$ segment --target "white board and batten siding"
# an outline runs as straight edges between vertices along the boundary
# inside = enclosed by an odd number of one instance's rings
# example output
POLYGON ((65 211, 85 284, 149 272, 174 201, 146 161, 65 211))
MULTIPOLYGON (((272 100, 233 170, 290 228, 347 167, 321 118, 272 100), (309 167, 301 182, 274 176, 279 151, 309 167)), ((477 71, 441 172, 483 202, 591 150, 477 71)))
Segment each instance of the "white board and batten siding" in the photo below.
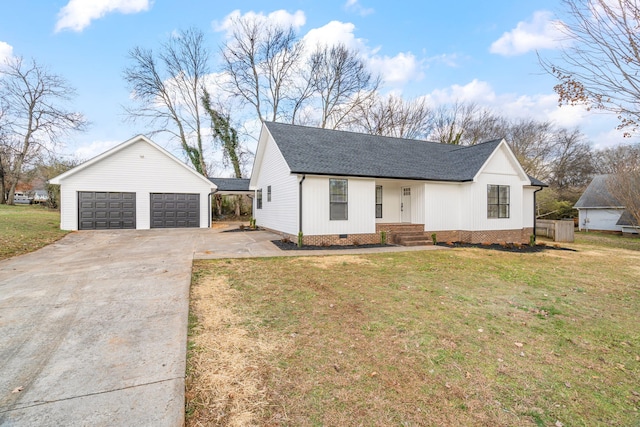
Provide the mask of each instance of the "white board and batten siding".
POLYGON ((401 189, 404 185, 400 181, 392 180, 388 180, 376 179, 376 186, 382 186, 382 218, 376 218, 376 223, 401 223, 401 189))
POLYGON ((468 226, 463 220, 469 217, 465 201, 468 197, 468 184, 436 182, 424 184, 425 230, 432 231, 461 230, 466 230, 468 226))
POLYGON ((66 177, 61 174, 61 228, 67 230, 78 230, 78 192, 136 192, 136 229, 150 229, 150 193, 200 193, 200 228, 209 228, 208 194, 212 191, 212 186, 206 182, 206 178, 200 177, 166 153, 148 143, 143 138, 138 140, 118 150, 83 169, 66 177))
POLYGON ((289 167, 277 146, 268 132, 263 132, 263 151, 255 157, 261 156, 260 170, 255 169, 251 181, 251 189, 256 190, 262 189, 262 208, 257 210, 257 198, 254 197, 253 213, 257 225, 263 227, 294 235, 298 234, 299 194, 298 176, 291 174, 289 167), (267 192, 269 186, 271 186, 271 201, 268 201, 267 192))
POLYGON ((533 213, 532 201, 525 203, 525 190, 525 186, 530 186, 530 181, 520 166, 515 162, 515 158, 509 151, 508 147, 503 143, 492 155, 476 177, 469 206, 474 214, 469 216, 472 220, 471 231, 490 230, 514 230, 533 226, 533 213), (505 185, 510 187, 509 206, 509 218, 489 218, 487 214, 487 191, 488 185, 505 185))
POLYGON ((375 225, 375 189, 376 183, 375 179, 345 177, 307 176, 303 184, 303 235, 367 234, 376 232, 375 225), (330 192, 329 179, 348 179, 348 211, 347 220, 330 220, 330 192))

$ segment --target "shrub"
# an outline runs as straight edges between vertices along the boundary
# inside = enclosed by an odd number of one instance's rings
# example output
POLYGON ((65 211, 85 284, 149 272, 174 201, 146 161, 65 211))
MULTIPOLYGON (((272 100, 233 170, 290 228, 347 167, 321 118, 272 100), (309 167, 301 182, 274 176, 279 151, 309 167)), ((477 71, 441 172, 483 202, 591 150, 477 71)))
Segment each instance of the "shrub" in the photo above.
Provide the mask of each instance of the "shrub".
POLYGON ((303 245, 303 233, 304 232, 300 231, 297 236, 297 245, 298 247, 302 247, 303 245))
POLYGON ((431 236, 431 240, 432 238, 433 245, 437 245, 437 237, 436 233, 432 233, 431 236))
POLYGON ((381 231, 380 234, 380 244, 382 245, 386 245, 387 241, 387 232, 385 231, 381 231))

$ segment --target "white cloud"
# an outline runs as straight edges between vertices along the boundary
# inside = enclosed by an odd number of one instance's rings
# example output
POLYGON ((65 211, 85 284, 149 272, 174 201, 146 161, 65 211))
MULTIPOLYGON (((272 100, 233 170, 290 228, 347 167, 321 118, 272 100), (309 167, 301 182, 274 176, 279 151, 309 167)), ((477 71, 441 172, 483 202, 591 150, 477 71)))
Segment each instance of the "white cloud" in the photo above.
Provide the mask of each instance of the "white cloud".
POLYGON ((412 52, 401 52, 393 56, 379 55, 380 47, 370 48, 366 40, 355 36, 355 24, 336 21, 332 21, 321 27, 312 29, 302 38, 309 54, 319 46, 329 46, 342 44, 348 48, 358 51, 370 70, 380 74, 384 82, 391 85, 403 84, 411 80, 420 80, 423 76, 422 63, 412 52))
POLYGON ((356 38, 354 34, 355 26, 353 23, 345 23, 338 21, 332 21, 321 27, 312 29, 302 38, 308 51, 313 51, 318 46, 329 46, 343 44, 348 48, 357 50, 363 52, 367 50, 365 40, 356 38))
POLYGON ((121 141, 95 141, 89 144, 80 146, 74 151, 73 155, 78 159, 87 160, 97 156, 123 142, 121 141))
POLYGON ((609 147, 615 146, 621 144, 627 144, 637 142, 637 136, 634 141, 624 137, 624 131, 613 128, 599 132, 590 138, 595 149, 603 149, 609 147))
POLYGON ((437 55, 427 58, 428 63, 439 63, 452 68, 456 68, 460 66, 460 62, 464 61, 468 59, 468 57, 462 56, 456 53, 449 54, 441 54, 437 55))
POLYGON ((498 114, 513 118, 526 118, 544 121, 551 121, 560 126, 570 128, 588 125, 593 119, 594 115, 581 106, 568 106, 558 107, 557 94, 518 95, 509 93, 503 94, 497 94, 492 86, 487 82, 475 79, 465 85, 453 85, 447 88, 435 90, 426 96, 427 100, 434 106, 459 102, 469 102, 488 107, 498 114))
POLYGON ((557 48, 561 45, 564 34, 563 30, 564 24, 560 21, 552 19, 552 13, 548 11, 536 11, 530 21, 522 21, 517 24, 516 28, 503 34, 499 39, 492 43, 490 50, 491 53, 507 56, 511 56, 523 54, 536 49, 553 49, 557 48))
POLYGON ((221 22, 215 20, 212 24, 215 31, 220 32, 225 32, 229 36, 232 34, 236 23, 240 18, 251 20, 258 22, 269 22, 285 26, 291 26, 296 30, 302 27, 306 22, 306 17, 303 11, 299 10, 293 13, 281 9, 270 13, 266 15, 262 12, 249 11, 242 15, 240 10, 234 10, 224 18, 221 22))
POLYGON ((358 0, 347 0, 344 7, 347 11, 356 13, 362 16, 366 16, 371 14, 376 11, 372 8, 368 8, 361 5, 358 0))
POLYGON ((55 27, 55 31, 58 32, 67 29, 78 32, 89 26, 93 20, 101 18, 110 13, 114 13, 131 14, 146 11, 151 7, 152 0, 70 0, 68 4, 62 8, 58 14, 58 20, 55 27))
POLYGON ((399 84, 403 84, 411 80, 420 80, 424 75, 420 63, 412 53, 405 53, 401 52, 393 57, 385 56, 374 56, 369 59, 370 68, 381 75, 385 84, 395 85, 399 84))
POLYGON ((13 47, 7 43, 2 41, 0 41, 0 64, 4 63, 8 59, 12 58, 13 54, 13 47))

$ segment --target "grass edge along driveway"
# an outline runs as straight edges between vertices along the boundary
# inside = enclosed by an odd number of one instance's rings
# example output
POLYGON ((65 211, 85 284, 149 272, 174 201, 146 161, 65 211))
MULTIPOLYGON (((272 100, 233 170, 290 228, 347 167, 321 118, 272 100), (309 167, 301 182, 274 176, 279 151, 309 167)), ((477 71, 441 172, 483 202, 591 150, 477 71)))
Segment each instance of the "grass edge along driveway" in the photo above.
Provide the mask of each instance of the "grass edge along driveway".
POLYGON ((60 230, 60 211, 48 209, 39 205, 0 205, 0 260, 31 252, 53 243, 66 235, 68 231, 60 230))
POLYGON ((640 308, 640 240, 581 234, 573 252, 549 250, 538 254, 517 254, 477 249, 366 255, 202 261, 195 262, 192 287, 187 385, 187 425, 460 425, 513 426, 638 425, 640 421, 640 334, 637 327, 640 308))

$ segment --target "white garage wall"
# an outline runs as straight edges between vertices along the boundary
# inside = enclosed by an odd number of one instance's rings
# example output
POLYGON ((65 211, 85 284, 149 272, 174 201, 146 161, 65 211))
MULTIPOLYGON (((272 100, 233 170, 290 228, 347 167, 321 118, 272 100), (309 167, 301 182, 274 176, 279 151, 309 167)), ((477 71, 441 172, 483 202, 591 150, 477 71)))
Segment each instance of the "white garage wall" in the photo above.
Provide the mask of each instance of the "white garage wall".
POLYGON ((61 228, 67 230, 78 230, 78 215, 77 192, 85 191, 136 192, 136 228, 141 229, 150 229, 150 193, 200 193, 200 228, 209 228, 208 194, 213 190, 204 177, 200 178, 196 173, 181 165, 167 153, 160 150, 142 138, 121 149, 115 148, 111 154, 86 167, 79 166, 78 171, 66 176, 62 175, 60 180, 61 188, 61 228))

